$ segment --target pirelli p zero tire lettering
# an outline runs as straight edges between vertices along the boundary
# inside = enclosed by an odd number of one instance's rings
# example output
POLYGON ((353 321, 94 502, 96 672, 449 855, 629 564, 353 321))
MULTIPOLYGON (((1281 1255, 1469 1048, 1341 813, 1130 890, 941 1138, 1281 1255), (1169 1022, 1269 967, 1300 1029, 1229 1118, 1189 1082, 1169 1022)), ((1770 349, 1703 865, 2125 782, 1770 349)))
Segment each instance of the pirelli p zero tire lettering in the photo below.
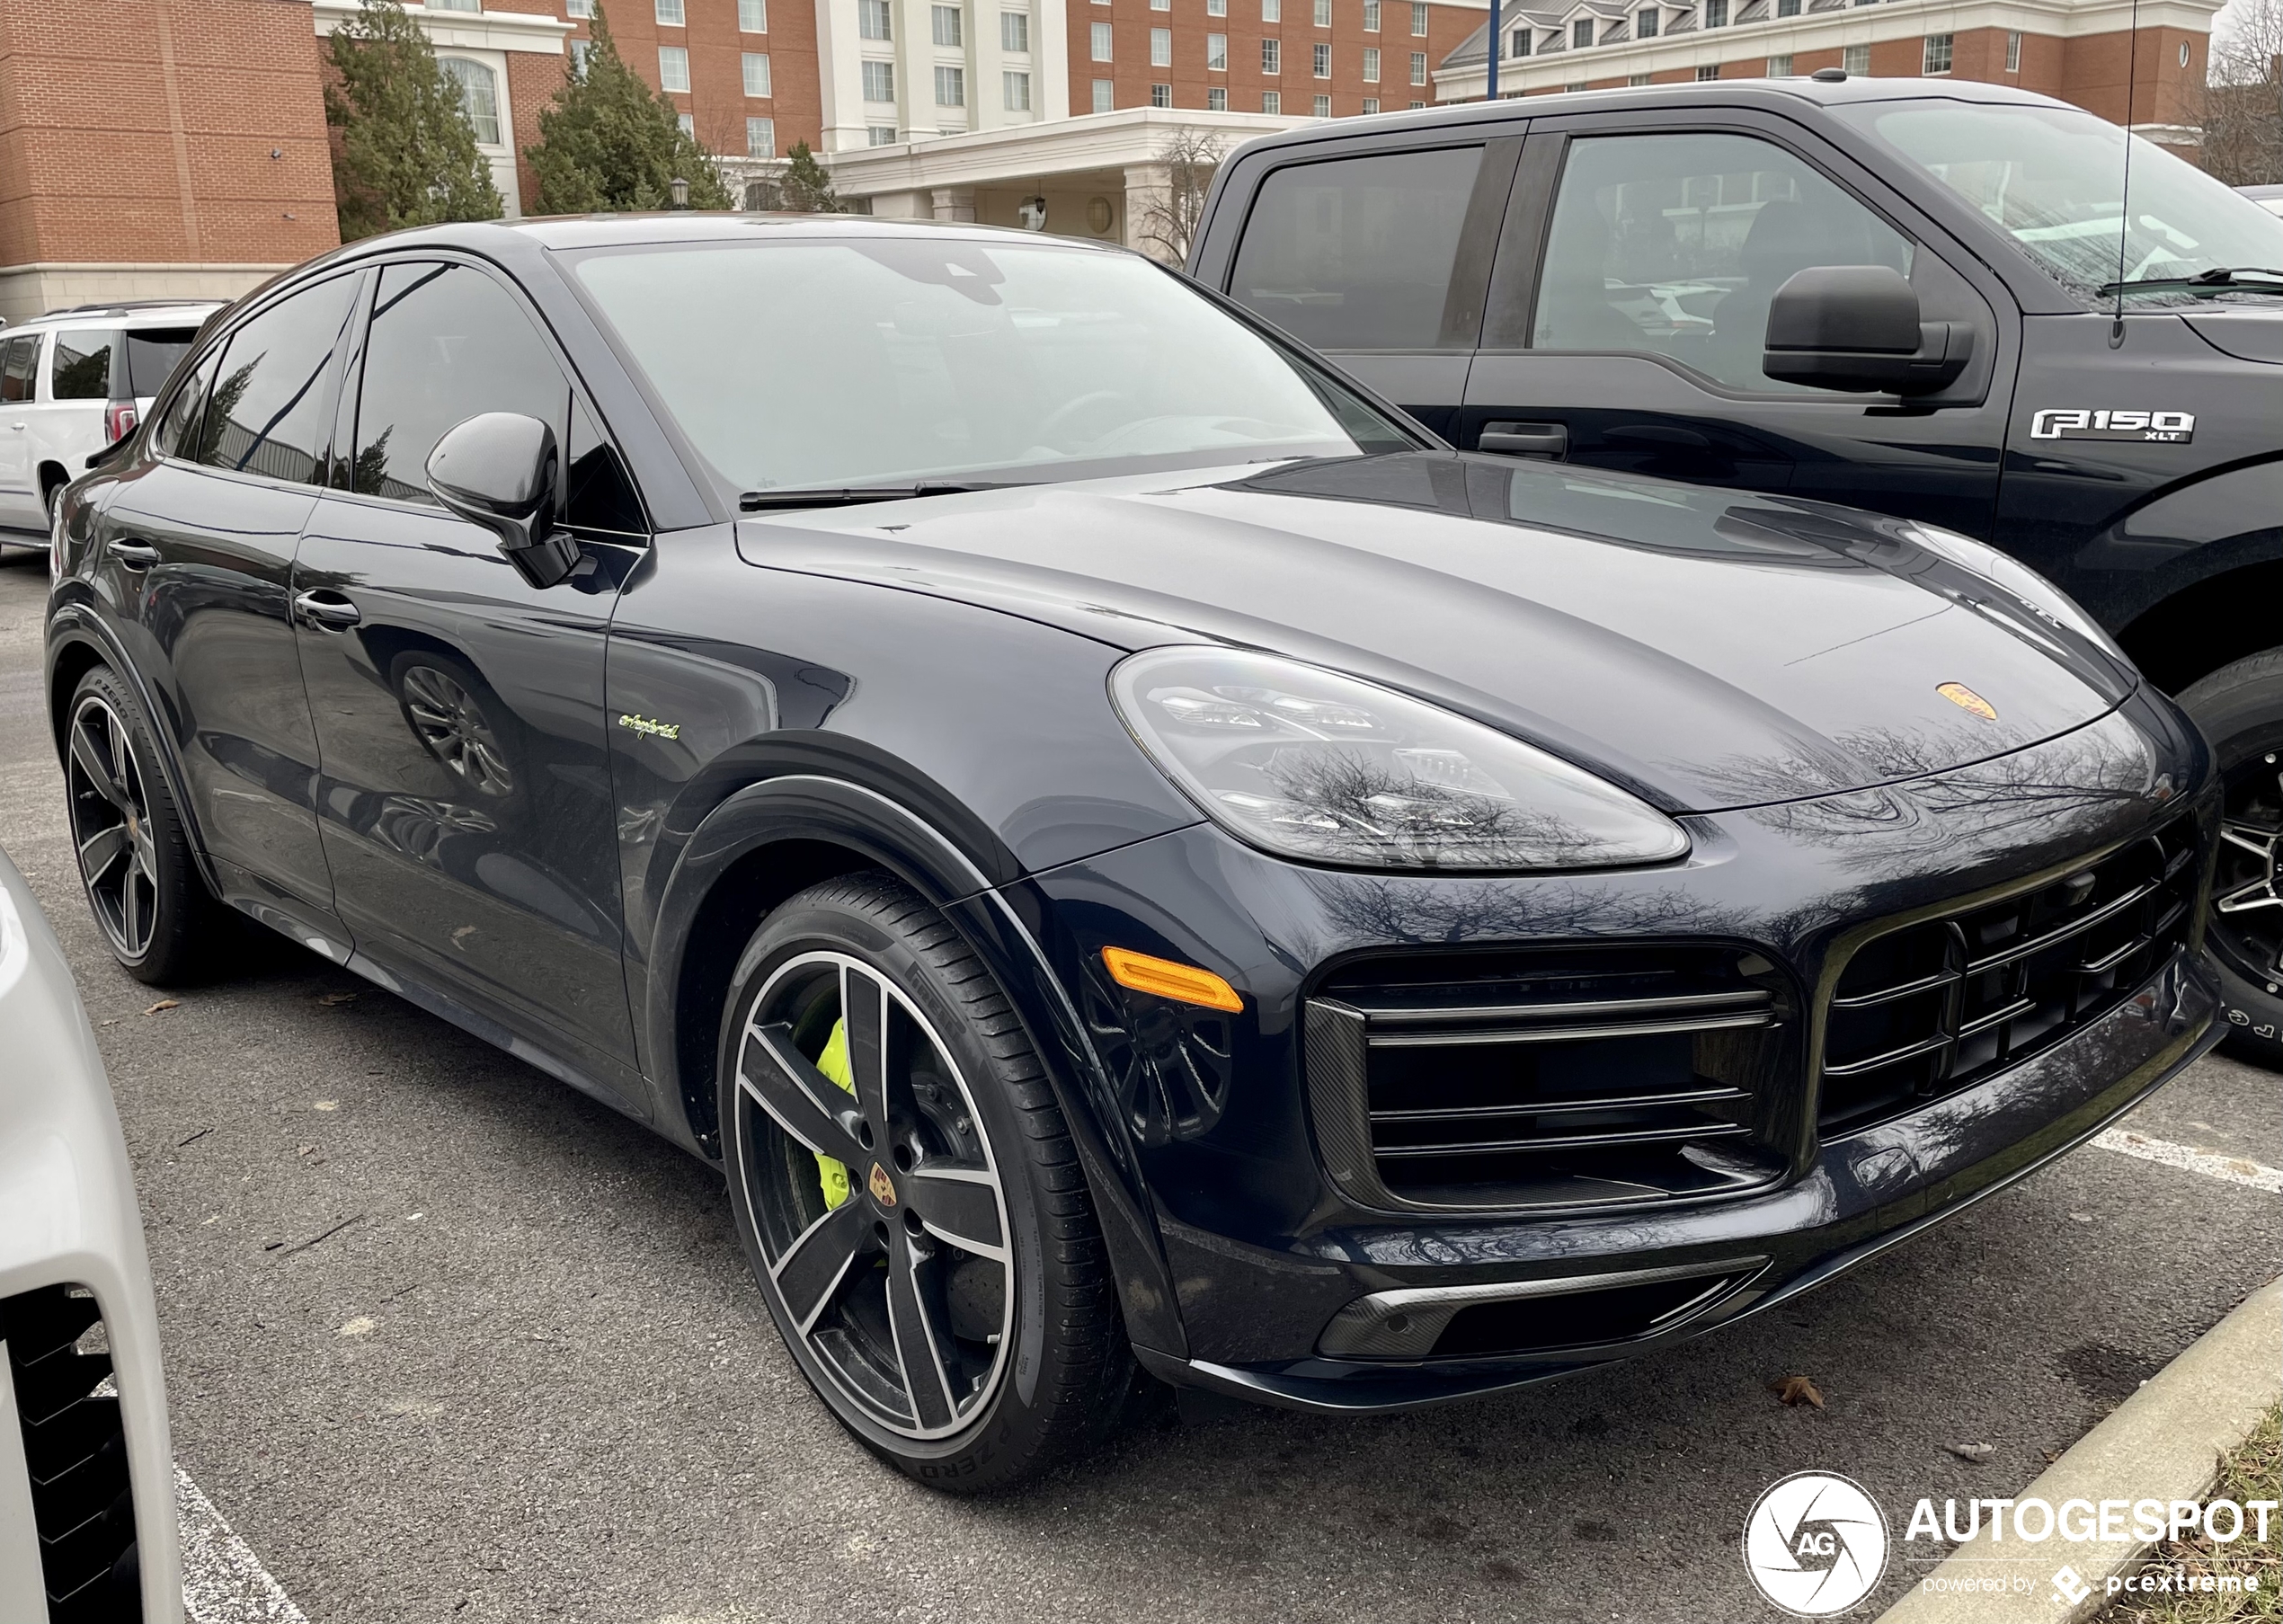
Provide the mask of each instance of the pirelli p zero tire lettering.
POLYGON ((718 1103, 732 1208, 766 1303, 801 1370, 841 1423, 875 1454, 919 1481, 958 1493, 1001 1489, 1094 1446, 1114 1425, 1133 1368, 1077 1153, 1035 1054, 996 983, 941 914, 893 876, 870 873, 824 882, 782 904, 757 930, 738 963, 720 1036, 718 1103))
POLYGON ((2248 656, 2203 678, 2177 697, 2214 745, 2225 787, 2221 840, 2212 883, 2209 938, 2225 999, 2231 1052, 2283 1069, 2283 649, 2248 656))

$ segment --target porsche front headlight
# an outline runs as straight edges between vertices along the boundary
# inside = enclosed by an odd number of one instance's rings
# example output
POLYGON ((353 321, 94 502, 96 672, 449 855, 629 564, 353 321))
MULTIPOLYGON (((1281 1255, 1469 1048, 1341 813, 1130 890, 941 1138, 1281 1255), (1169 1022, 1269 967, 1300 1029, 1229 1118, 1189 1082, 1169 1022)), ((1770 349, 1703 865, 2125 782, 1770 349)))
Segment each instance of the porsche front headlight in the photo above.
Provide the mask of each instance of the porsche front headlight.
POLYGON ((1690 842, 1676 824, 1631 794, 1552 755, 1487 726, 1374 684, 1274 655, 1218 647, 1180 646, 1150 650, 1130 657, 1112 672, 1112 693, 1118 710, 1146 751, 1217 823, 1247 843, 1284 856, 1333 865, 1412 869, 1528 870, 1592 868, 1663 862, 1685 855, 1690 842))

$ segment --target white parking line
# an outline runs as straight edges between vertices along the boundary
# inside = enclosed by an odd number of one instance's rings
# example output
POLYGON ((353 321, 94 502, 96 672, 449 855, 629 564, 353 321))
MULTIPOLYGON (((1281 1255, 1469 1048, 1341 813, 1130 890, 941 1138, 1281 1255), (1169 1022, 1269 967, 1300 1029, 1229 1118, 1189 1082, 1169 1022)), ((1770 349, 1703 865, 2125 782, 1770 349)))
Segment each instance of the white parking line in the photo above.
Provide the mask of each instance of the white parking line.
POLYGON ((2091 1141, 2097 1147, 2135 1158, 2207 1176, 2271 1194, 2283 1193, 2283 1171, 2241 1158, 2219 1154, 2152 1137, 2129 1130, 2110 1128, 2091 1141))
POLYGON ((234 1531, 189 1476, 176 1467, 177 1508, 181 1536, 185 1610, 191 1624, 308 1624, 308 1620, 262 1565, 250 1548, 234 1531))

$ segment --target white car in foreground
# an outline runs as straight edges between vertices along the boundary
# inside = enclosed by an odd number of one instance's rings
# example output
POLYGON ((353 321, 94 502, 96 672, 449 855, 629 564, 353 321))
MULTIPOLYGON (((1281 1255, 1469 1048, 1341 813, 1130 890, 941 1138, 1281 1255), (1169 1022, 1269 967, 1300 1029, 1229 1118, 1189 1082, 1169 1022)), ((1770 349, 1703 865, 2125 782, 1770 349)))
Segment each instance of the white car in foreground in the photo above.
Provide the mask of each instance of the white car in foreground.
POLYGON ((0 854, 0 1621, 181 1624, 182 1609, 173 1471, 154 1303, 133 1178, 102 1063, 60 947, 20 873, 0 854))

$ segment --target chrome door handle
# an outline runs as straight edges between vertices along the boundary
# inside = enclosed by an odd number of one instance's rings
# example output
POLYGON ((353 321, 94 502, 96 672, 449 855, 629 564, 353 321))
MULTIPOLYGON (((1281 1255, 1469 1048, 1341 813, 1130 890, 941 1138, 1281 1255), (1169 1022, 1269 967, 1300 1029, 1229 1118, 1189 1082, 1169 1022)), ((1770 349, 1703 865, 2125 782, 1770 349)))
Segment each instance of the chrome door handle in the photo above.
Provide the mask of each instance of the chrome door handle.
POLYGON ((361 620, 361 612, 354 604, 337 593, 324 590, 314 590, 298 594, 293 600, 294 608, 307 624, 324 629, 342 629, 358 625, 361 620))
POLYGON ((122 539, 111 542, 105 550, 127 570, 140 571, 153 567, 162 560, 156 548, 147 544, 122 539))

